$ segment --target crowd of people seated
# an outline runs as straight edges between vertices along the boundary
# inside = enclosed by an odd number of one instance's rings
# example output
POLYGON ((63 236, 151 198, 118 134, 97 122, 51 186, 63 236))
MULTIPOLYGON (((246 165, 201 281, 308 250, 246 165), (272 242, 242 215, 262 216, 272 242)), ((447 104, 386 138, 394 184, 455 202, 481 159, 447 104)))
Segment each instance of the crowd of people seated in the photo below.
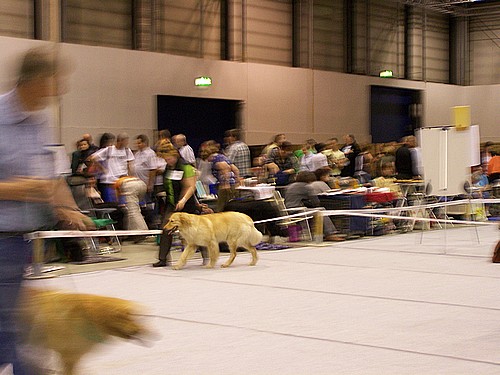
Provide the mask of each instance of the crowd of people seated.
MULTIPOLYGON (((159 131, 157 142, 151 147, 147 135, 140 134, 134 137, 135 151, 131 151, 129 137, 126 133, 102 135, 98 146, 94 145, 90 134, 84 134, 76 144, 76 151, 72 153, 71 167, 73 176, 82 176, 104 202, 115 205, 123 215, 123 229, 159 229, 173 211, 184 211, 193 213, 220 212, 237 196, 237 187, 244 181, 250 180, 254 183, 268 183, 281 187, 287 207, 295 207, 298 203, 292 197, 299 197, 303 206, 315 206, 313 196, 340 186, 354 186, 359 185, 388 188, 396 194, 401 194, 397 180, 419 180, 423 176, 420 158, 420 152, 414 136, 405 137, 398 142, 359 145, 352 134, 344 135, 342 144, 335 136, 320 143, 313 139, 308 139, 301 145, 294 145, 288 141, 285 134, 278 134, 252 158, 250 148, 241 139, 239 130, 232 129, 224 132, 224 146, 211 139, 203 142, 195 154, 185 135, 176 133, 172 138, 168 130, 159 131), (196 181, 200 182, 216 201, 212 210, 205 205, 201 205, 196 193, 196 181), (147 215, 148 209, 153 210, 152 215, 147 215)), ((487 196, 488 185, 500 175, 500 162, 494 145, 486 143, 483 158, 483 165, 471 170, 471 183, 487 196)), ((169 263, 169 252, 172 237, 162 236, 160 258, 156 266, 163 266, 169 263)), ((324 231, 326 240, 342 240, 332 223, 326 219, 324 231)))
POLYGON ((403 138, 400 143, 394 142, 383 144, 370 144, 359 146, 353 134, 345 135, 343 144, 336 138, 331 138, 319 143, 314 139, 307 139, 303 145, 297 146, 286 140, 285 134, 278 134, 270 144, 263 148, 262 153, 253 159, 253 175, 261 182, 271 181, 280 187, 294 182, 298 172, 303 171, 313 172, 322 168, 329 168, 330 184, 333 188, 334 183, 332 180, 339 177, 354 178, 362 184, 367 183, 378 177, 388 177, 388 165, 392 167, 393 175, 401 179, 419 179, 422 173, 419 152, 413 136, 403 138), (385 164, 386 168, 385 174, 381 173, 385 164))

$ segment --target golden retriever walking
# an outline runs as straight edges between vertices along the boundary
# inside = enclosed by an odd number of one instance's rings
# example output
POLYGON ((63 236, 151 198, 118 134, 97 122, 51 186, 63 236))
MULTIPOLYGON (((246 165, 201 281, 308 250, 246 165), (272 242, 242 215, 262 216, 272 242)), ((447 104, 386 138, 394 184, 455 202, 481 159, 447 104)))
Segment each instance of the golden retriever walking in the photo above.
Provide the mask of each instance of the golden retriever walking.
POLYGON ((262 235, 254 226, 252 219, 248 216, 242 213, 236 212, 225 212, 203 215, 196 215, 180 212, 172 214, 164 229, 170 231, 174 231, 178 229, 186 243, 186 247, 177 263, 173 268, 180 269, 184 267, 187 261, 194 253, 197 246, 202 246, 207 247, 210 261, 206 268, 213 268, 217 261, 219 254, 218 242, 226 242, 230 250, 230 255, 228 259, 221 267, 227 267, 232 264, 236 256, 237 247, 242 247, 248 250, 252 256, 251 266, 256 265, 258 258, 255 246, 262 240, 262 235))
POLYGON ((115 298, 86 294, 68 293, 30 288, 25 288, 19 304, 20 319, 23 335, 23 343, 47 349, 53 350, 59 354, 66 375, 74 374, 75 367, 83 356, 92 350, 95 345, 103 342, 111 336, 127 339, 139 339, 150 332, 140 323, 135 315, 141 308, 133 302, 115 298))

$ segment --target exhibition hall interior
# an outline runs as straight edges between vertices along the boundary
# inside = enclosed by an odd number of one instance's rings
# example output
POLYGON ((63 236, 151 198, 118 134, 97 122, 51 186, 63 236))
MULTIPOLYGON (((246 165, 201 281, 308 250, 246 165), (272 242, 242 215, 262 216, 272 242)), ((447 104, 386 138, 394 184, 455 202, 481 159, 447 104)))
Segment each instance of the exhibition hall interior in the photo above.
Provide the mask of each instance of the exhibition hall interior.
POLYGON ((2 0, 0 8, 0 275, 0 375, 41 374, 495 374, 500 372, 500 301, 500 125, 500 0, 2 0))

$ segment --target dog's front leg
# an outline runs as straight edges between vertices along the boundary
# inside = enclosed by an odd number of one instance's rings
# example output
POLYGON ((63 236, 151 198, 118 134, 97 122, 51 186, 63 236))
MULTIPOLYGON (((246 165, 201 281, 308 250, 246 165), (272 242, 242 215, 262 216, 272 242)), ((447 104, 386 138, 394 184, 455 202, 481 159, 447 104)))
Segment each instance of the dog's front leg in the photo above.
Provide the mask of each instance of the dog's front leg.
POLYGON ((217 241, 213 240, 208 244, 209 263, 208 264, 203 266, 205 268, 214 268, 218 259, 219 253, 219 249, 217 241))
POLYGON ((184 250, 181 255, 181 256, 176 264, 172 267, 174 270, 178 270, 182 269, 185 265, 187 261, 194 253, 196 249, 196 245, 189 244, 184 250))

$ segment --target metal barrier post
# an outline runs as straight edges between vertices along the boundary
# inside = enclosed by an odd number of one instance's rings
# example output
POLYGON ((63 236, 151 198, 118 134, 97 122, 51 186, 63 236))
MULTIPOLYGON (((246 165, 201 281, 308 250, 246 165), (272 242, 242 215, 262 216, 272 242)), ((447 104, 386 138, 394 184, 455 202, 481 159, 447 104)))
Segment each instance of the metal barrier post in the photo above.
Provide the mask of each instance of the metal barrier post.
POLYGON ((314 241, 317 243, 322 243, 323 241, 323 221, 324 219, 322 214, 321 211, 319 211, 314 213, 313 218, 313 233, 314 241))
POLYGON ((44 239, 42 238, 37 238, 32 241, 33 243, 33 249, 32 270, 33 272, 32 277, 37 277, 37 278, 41 277, 42 273, 42 267, 44 263, 44 239))

